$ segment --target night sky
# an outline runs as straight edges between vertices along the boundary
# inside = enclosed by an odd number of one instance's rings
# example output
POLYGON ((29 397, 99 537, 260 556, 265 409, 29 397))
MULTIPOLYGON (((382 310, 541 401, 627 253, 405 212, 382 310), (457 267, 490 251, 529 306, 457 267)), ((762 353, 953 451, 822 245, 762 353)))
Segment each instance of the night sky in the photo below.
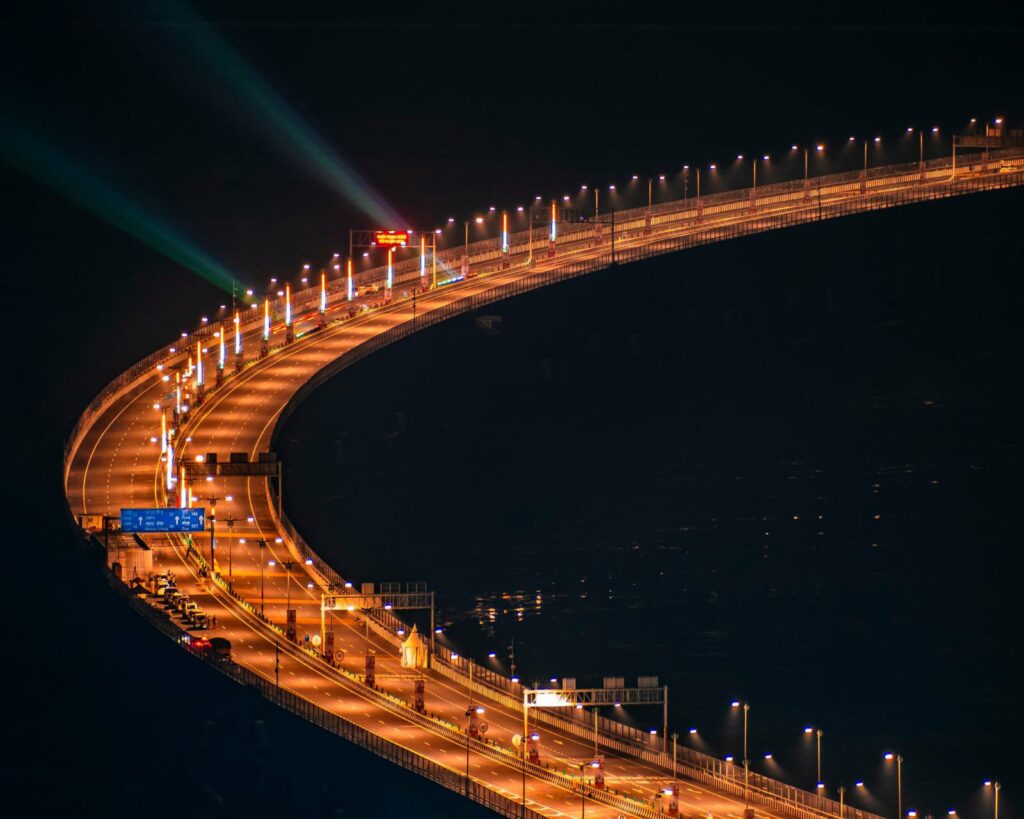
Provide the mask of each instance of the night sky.
MULTIPOLYGON (((100 386, 226 299, 222 290, 179 263, 183 246, 248 285, 296 274, 303 261, 319 262, 344 247, 348 229, 374 227, 365 203, 385 202, 412 226, 432 227, 482 211, 578 190, 581 184, 608 184, 757 152, 783 156, 792 143, 836 145, 820 171, 856 167, 857 158, 839 151, 849 136, 884 135, 887 160, 915 159, 915 148, 898 139, 908 127, 941 126, 944 136, 970 119, 1003 116, 1020 127, 1022 27, 997 4, 890 8, 850 5, 838 11, 788 4, 779 9, 639 10, 625 3, 606 14, 587 4, 516 8, 479 3, 380 9, 324 3, 264 11, 251 4, 152 3, 13 5, 0 12, 0 246, 7 306, 6 388, 9 534, 5 602, 13 633, 5 656, 21 704, 15 717, 16 759, 2 769, 3 784, 40 815, 111 815, 158 792, 166 778, 156 768, 189 758, 190 736, 179 735, 157 752, 153 725, 136 724, 119 709, 108 725, 102 711, 127 697, 172 698, 196 671, 161 645, 141 670, 120 647, 123 641, 150 639, 143 625, 126 620, 70 544, 60 486, 60 442, 100 386), (131 219, 127 232, 109 223, 112 191, 131 219), (138 240, 141 214, 171 257, 138 240), (347 165, 363 181, 343 191, 331 169, 347 165), (24 156, 22 138, 46 148, 48 161, 24 156), (145 772, 124 772, 141 753, 154 755, 145 772), (73 782, 73 798, 54 785, 73 782)), ((259 704, 235 705, 224 691, 212 693, 224 724, 244 723, 259 704)), ((452 800, 438 803, 431 815, 478 815, 452 800)), ((316 743, 299 726, 281 723, 279 736, 316 743)), ((331 815, 318 802, 300 809, 280 807, 297 815, 331 815)), ((232 757, 229 738, 202 753, 232 757)), ((368 773, 388 787, 388 769, 368 773)), ((188 776, 205 776, 192 757, 188 776)), ((978 247, 976 263, 986 265, 986 247, 978 247)), ((366 804, 347 815, 374 815, 366 804)))

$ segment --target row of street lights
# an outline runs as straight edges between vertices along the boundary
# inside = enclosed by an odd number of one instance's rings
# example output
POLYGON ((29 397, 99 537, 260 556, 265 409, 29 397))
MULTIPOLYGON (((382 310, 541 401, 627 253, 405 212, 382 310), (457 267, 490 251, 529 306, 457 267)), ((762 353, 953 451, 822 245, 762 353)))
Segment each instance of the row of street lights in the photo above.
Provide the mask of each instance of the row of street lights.
MULTIPOLYGON (((729 705, 734 709, 743 709, 743 749, 744 785, 745 799, 749 791, 749 764, 748 743, 750 703, 734 699, 729 705)), ((825 785, 822 774, 822 740, 825 732, 819 727, 805 725, 803 732, 805 736, 814 736, 816 740, 816 750, 817 772, 816 789, 823 796, 825 785)), ((884 762, 895 762, 897 782, 897 818, 903 819, 902 773, 904 758, 900 753, 888 751, 883 754, 884 762)), ((994 792, 994 819, 998 819, 1000 783, 994 780, 985 780, 983 784, 985 788, 992 788, 994 792)), ((846 786, 839 786, 840 816, 842 816, 845 803, 846 786)), ((906 819, 915 819, 918 813, 914 810, 909 810, 906 815, 906 819)), ((862 790, 865 786, 864 780, 857 780, 854 786, 862 790)), ((771 761, 774 756, 770 753, 764 753, 764 759, 771 761)), ((951 809, 947 812, 950 817, 956 816, 956 811, 951 809)), ((693 736, 698 733, 696 728, 691 728, 689 732, 693 736)), ((731 763, 735 757, 728 755, 724 759, 731 763)))
MULTIPOLYGON (((815 142, 808 145, 792 144, 790 152, 803 155, 804 182, 809 182, 810 155, 825 155, 827 145, 823 142, 815 142)), ((710 162, 703 165, 683 165, 684 201, 688 196, 689 171, 694 171, 698 200, 701 195, 701 170, 715 172, 719 170, 718 162, 710 162)), ((904 133, 909 136, 917 132, 919 146, 918 157, 919 165, 925 162, 925 132, 937 137, 942 133, 940 127, 920 128, 910 126, 904 133)), ((647 209, 653 208, 655 181, 666 182, 666 173, 647 176, 647 209)), ((594 197, 594 215, 600 215, 600 186, 580 185, 577 196, 587 195, 592 190, 594 197)), ((752 156, 752 183, 756 190, 758 163, 768 163, 772 158, 770 152, 752 156)), ((863 171, 868 169, 868 150, 871 145, 882 146, 882 136, 862 138, 864 162, 863 171)), ((478 215, 464 221, 467 231, 466 243, 468 243, 468 228, 471 222, 483 225, 488 217, 499 210, 494 206, 489 206, 484 216, 478 215)), ((618 189, 616 183, 609 183, 606 189, 608 194, 615 194, 618 189)), ((577 198, 567 194, 561 197, 561 201, 568 203, 577 198)), ((638 173, 631 176, 631 182, 638 182, 642 179, 638 173)), ((527 208, 522 205, 515 207, 516 212, 523 213, 527 208)), ((457 222, 454 216, 447 219, 449 227, 457 222)), ((848 143, 858 142, 857 137, 849 136, 848 143)), ((739 154, 736 161, 744 161, 745 155, 739 154)), ((543 197, 537 195, 534 202, 543 201, 543 197)), ((995 123, 1001 124, 1003 118, 995 118, 995 123)), ((974 117, 970 122, 974 126, 977 121, 974 117)))
MULTIPOLYGON (((439 237, 444 235, 461 220, 463 227, 462 243, 467 256, 471 225, 493 227, 489 217, 501 214, 497 228, 502 238, 502 247, 506 250, 510 214, 514 213, 528 219, 533 228, 532 210, 545 200, 538 194, 529 206, 523 205, 500 211, 495 205, 489 206, 483 214, 460 220, 448 216, 447 224, 429 232, 439 237)), ((689 198, 690 173, 693 172, 696 189, 696 199, 699 204, 702 196, 702 171, 718 178, 719 166, 715 161, 702 165, 683 164, 681 171, 684 202, 689 198)), ((826 145, 823 141, 804 145, 792 144, 789 155, 803 156, 803 180, 806 189, 810 183, 811 157, 826 155, 826 145)), ((554 205, 558 200, 567 205, 574 202, 581 205, 583 200, 593 194, 593 212, 595 217, 600 215, 600 199, 601 187, 583 184, 575 197, 568 194, 550 200, 554 205)), ((863 160, 861 166, 864 179, 868 175, 871 146, 880 148, 883 141, 881 136, 859 138, 851 135, 846 142, 851 145, 861 142, 863 160)), ((903 134, 907 137, 918 134, 918 164, 923 167, 925 160, 925 133, 937 138, 941 133, 939 126, 924 128, 909 126, 903 134)), ((772 161, 772 154, 766 153, 750 156, 751 165, 752 201, 755 197, 759 179, 759 167, 772 161)), ((649 212, 653 209, 656 188, 655 182, 664 183, 670 178, 665 174, 647 175, 647 208, 649 212)), ((322 271, 321 279, 326 278, 332 269, 337 274, 341 269, 341 255, 336 252, 322 271)), ((276 276, 269 279, 268 298, 275 293, 280 298, 285 292, 276 276)), ((305 287, 312 281, 310 263, 302 264, 300 280, 305 287)), ((977 118, 970 118, 967 133, 975 132, 979 126, 977 118)), ((615 183, 607 185, 607 194, 615 196, 618 188, 615 183)), ((245 297, 254 298, 254 289, 245 289, 245 297)), ((1003 125, 1003 117, 992 119, 997 127, 1003 125)), ((210 323, 210 316, 202 316, 201 325, 210 323)), ((641 175, 633 174, 631 182, 639 183, 641 175)), ((736 162, 745 162, 745 154, 738 154, 736 162)), ((248 307, 257 310, 258 304, 254 300, 248 307)), ((349 272, 351 278, 351 259, 348 260, 349 272)), ((221 306, 222 313, 228 309, 226 304, 221 306)))

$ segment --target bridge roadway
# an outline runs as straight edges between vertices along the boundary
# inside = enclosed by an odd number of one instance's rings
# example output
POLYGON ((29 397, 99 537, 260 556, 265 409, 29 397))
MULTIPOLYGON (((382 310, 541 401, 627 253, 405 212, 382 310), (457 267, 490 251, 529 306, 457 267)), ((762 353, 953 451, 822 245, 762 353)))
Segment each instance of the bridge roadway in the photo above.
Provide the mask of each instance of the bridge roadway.
MULTIPOLYGON (((209 452, 247 451, 253 459, 267 449, 277 416, 300 387, 341 355, 378 334, 413 319, 413 302, 403 299, 301 338, 316 320, 315 312, 297 318, 299 340, 224 381, 191 416, 179 446, 179 459, 209 452)), ((274 650, 280 637, 215 587, 198 579, 196 563, 186 557, 181 540, 163 536, 151 538, 157 569, 173 570, 182 589, 218 620, 214 634, 232 640, 234 661, 274 681, 276 661, 281 686, 391 741, 461 773, 466 771, 466 744, 383 707, 339 681, 337 673, 300 652, 274 650)), ((298 635, 320 632, 319 602, 325 579, 301 564, 288 573, 280 567, 296 555, 275 516, 265 479, 226 477, 195 485, 195 498, 234 496, 232 502, 218 502, 217 571, 232 583, 235 592, 274 623, 283 624, 288 599, 298 612, 298 635), (223 522, 228 515, 238 520, 230 530, 223 522)), ((165 504, 159 451, 160 413, 156 408, 164 398, 168 385, 155 373, 135 384, 96 417, 76 448, 68 467, 66 488, 72 511, 117 515, 122 507, 165 504)), ((377 653, 377 686, 408 701, 415 675, 400 666, 394 645, 366 627, 360 612, 332 612, 337 647, 345 652, 344 668, 360 675, 367 645, 377 653)), ((465 684, 426 671, 426 710, 462 727, 469 702, 485 706, 490 739, 510 749, 512 735, 522 732, 522 711, 471 693, 465 684)), ((419 294, 414 308, 419 316, 459 300, 574 261, 607 256, 608 248, 581 241, 560 249, 555 259, 542 259, 529 269, 514 258, 512 268, 419 294)), ((672 782, 672 772, 632 755, 605 751, 607 787, 653 806, 656 792, 672 782)), ((554 768, 575 772, 594 755, 591 742, 546 723, 539 727, 541 761, 554 768)), ((743 799, 690 780, 680 773, 680 810, 682 814, 742 819, 743 799)), ((519 801, 522 787, 521 772, 472 746, 469 756, 469 776, 497 792, 519 801)), ((581 798, 568 789, 531 775, 527 779, 527 807, 544 816, 576 816, 581 798)), ((820 205, 798 199, 760 208, 758 214, 736 211, 707 217, 699 229, 706 234, 738 221, 751 222, 820 205)), ((690 219, 657 228, 656 239, 698 229, 690 219)), ((588 800, 587 815, 614 817, 624 811, 588 800)), ((652 237, 638 233, 618 240, 621 251, 650 242, 652 237)), ((257 349, 259 330, 249 329, 242 343, 246 350, 257 349)), ((281 344, 284 327, 275 326, 272 346, 281 344)), ((758 818, 785 815, 756 807, 758 818)), ((332 306, 328 318, 336 318, 348 305, 332 306)), ((208 537, 196 545, 209 556, 208 537)), ((855 194, 835 194, 835 201, 855 194)))

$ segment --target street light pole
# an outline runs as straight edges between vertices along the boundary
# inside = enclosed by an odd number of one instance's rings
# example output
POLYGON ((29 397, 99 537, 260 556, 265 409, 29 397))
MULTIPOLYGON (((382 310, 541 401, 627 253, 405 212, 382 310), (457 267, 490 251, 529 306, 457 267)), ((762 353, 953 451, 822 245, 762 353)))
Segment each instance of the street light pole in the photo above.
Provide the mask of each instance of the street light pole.
POLYGON ((265 561, 263 557, 263 551, 267 548, 267 543, 265 539, 260 539, 258 544, 260 556, 260 609, 261 617, 264 613, 264 567, 265 561))
POLYGON ((466 761, 465 790, 466 796, 468 797, 470 789, 470 721, 472 718, 472 706, 466 710, 465 714, 467 719, 466 734, 466 761))
POLYGON ((839 815, 839 819, 844 819, 844 806, 845 786, 840 786, 838 790, 839 790, 840 800, 839 815))
POLYGON ((744 716, 744 777, 745 781, 744 790, 745 803, 749 795, 748 791, 749 787, 749 769, 748 746, 748 719, 750 707, 748 702, 743 704, 744 716))
POLYGON ((673 784, 675 784, 677 780, 677 747, 678 733, 673 732, 671 736, 673 745, 673 784))
POLYGON ((228 516, 225 520, 229 529, 229 588, 233 588, 233 527, 237 519, 228 516))
POLYGON ((994 784, 995 799, 994 804, 994 819, 998 819, 999 813, 999 794, 1001 787, 1000 783, 997 780, 994 784))
POLYGON ((898 815, 899 819, 902 819, 902 765, 903 759, 902 755, 897 755, 897 770, 898 792, 898 815))
POLYGON ((581 782, 581 819, 585 819, 585 764, 580 764, 581 782))
POLYGON ((822 778, 821 767, 822 741, 823 729, 818 728, 816 732, 817 744, 817 778, 816 782, 819 784, 823 782, 822 778))
MULTIPOLYGON (((897 765, 897 794, 898 808, 897 819, 902 819, 902 768, 903 758, 901 754, 896 754, 895 758, 897 765)), ((889 761, 893 760, 894 756, 893 752, 887 752, 884 756, 885 761, 889 761)))

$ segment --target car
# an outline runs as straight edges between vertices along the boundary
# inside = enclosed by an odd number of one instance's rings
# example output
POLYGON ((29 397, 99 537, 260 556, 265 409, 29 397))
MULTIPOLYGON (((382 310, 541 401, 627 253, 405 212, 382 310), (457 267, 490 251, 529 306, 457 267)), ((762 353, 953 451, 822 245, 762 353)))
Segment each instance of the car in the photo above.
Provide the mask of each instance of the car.
POLYGON ((191 628, 197 630, 205 629, 209 627, 209 617, 204 611, 194 611, 189 616, 189 620, 191 628))
POLYGON ((231 656, 231 642, 224 638, 218 637, 214 637, 209 640, 214 659, 230 660, 231 656))
POLYGON ((199 610, 198 602, 189 598, 185 598, 179 607, 179 610, 184 614, 189 614, 199 610))

